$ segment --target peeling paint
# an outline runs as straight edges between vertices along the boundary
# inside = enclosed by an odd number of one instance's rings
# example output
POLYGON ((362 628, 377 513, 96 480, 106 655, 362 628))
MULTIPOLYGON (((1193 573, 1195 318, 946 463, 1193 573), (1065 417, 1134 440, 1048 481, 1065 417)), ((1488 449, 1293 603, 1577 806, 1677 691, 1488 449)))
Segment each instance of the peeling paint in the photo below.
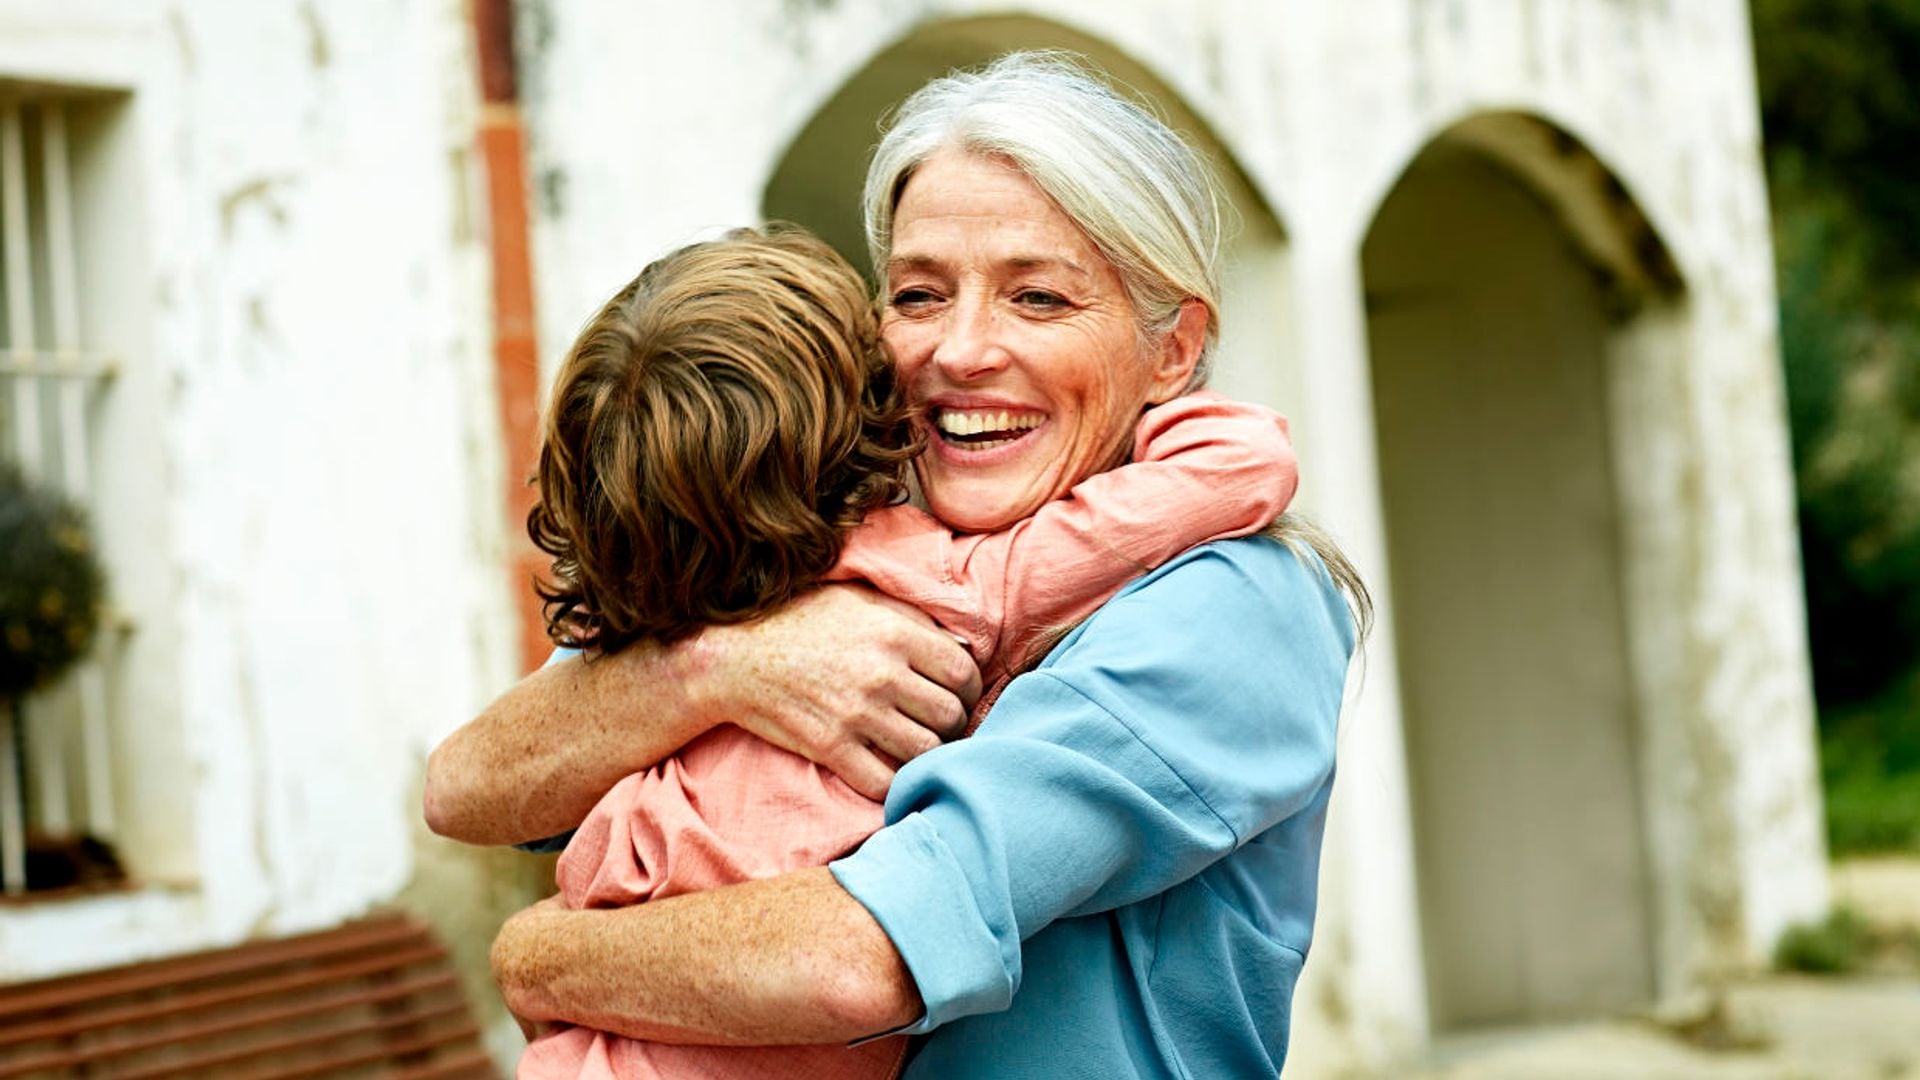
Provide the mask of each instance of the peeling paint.
POLYGON ((194 46, 184 16, 176 7, 167 12, 167 26, 182 67, 189 73, 193 72, 197 66, 194 46))
POLYGON ((51 80, 90 86, 93 66, 59 67, 81 44, 133 51, 141 60, 107 99, 125 106, 88 134, 78 208, 89 282, 86 338, 122 358, 122 371, 102 409, 111 437, 100 460, 116 499, 108 545, 140 552, 137 627, 139 685, 155 691, 126 722, 130 755, 120 763, 131 867, 151 887, 120 897, 0 913, 0 979, 27 978, 331 925, 393 900, 415 873, 413 839, 421 756, 511 679, 515 628, 498 569, 497 460, 473 446, 490 413, 484 374, 486 291, 475 228, 455 211, 472 180, 460 169, 475 123, 466 6, 456 0, 404 5, 365 0, 273 6, 223 0, 193 5, 143 2, 46 6, 9 22, 0 72, 19 41, 51 80))
POLYGON ((243 210, 259 208, 275 225, 285 226, 287 220, 286 204, 279 195, 292 180, 288 177, 260 177, 248 181, 222 194, 219 200, 219 211, 223 238, 232 239, 237 221, 243 210))
POLYGON ((314 69, 325 69, 331 65, 331 50, 326 30, 313 3, 309 1, 300 5, 299 11, 308 36, 308 58, 314 69))
POLYGON ((553 166, 540 170, 537 183, 539 214, 547 218, 558 218, 565 215, 567 205, 568 173, 563 167, 553 166))

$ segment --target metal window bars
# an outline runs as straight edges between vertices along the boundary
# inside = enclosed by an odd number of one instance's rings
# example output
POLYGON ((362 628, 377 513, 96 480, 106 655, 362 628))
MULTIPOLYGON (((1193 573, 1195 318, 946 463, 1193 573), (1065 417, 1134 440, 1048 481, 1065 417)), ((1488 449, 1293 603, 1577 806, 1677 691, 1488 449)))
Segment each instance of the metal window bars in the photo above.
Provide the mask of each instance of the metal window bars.
MULTIPOLYGON (((116 368, 110 358, 83 350, 67 111, 60 99, 44 98, 32 101, 0 100, 0 303, 5 333, 0 339, 0 456, 16 464, 29 478, 57 486, 73 501, 92 512, 92 408, 110 385, 116 368)), ((105 671, 96 657, 83 661, 59 686, 36 696, 21 710, 0 707, 0 884, 10 896, 25 892, 27 839, 30 828, 56 835, 110 837, 114 831, 113 779, 105 671)))

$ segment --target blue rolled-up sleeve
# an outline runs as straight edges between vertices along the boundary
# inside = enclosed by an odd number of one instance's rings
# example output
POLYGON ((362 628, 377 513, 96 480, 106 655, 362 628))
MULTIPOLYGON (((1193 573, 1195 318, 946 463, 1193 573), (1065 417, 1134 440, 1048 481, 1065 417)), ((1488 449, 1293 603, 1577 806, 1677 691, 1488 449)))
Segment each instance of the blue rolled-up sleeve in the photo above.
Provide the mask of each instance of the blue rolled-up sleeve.
POLYGON ((958 1017, 1007 1008, 1018 971, 1018 936, 993 930, 986 912, 952 901, 973 895, 960 861, 949 852, 938 832, 922 815, 912 815, 873 836, 857 854, 831 865, 839 883, 873 912, 901 955, 919 960, 908 962, 929 1012, 900 1032, 918 1034, 958 1017))
POLYGON ((1314 800, 1331 776, 1335 732, 1353 634, 1345 605, 1320 567, 1268 539, 1210 544, 1180 557, 1121 593, 1065 639, 1039 668, 1011 683, 975 737, 927 753, 900 770, 886 803, 887 826, 831 868, 840 884, 875 916, 912 972, 928 1011, 909 1032, 925 1032, 962 1016, 1007 1008, 1021 980, 1021 943, 1053 920, 1105 911, 1153 896, 1185 880, 1314 800))

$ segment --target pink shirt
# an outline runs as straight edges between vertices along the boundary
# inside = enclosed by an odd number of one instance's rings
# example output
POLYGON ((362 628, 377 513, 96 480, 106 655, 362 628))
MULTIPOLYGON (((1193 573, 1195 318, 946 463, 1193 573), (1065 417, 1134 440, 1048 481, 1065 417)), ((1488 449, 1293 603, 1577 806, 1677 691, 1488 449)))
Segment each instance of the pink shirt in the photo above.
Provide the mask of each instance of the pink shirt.
MULTIPOLYGON (((1256 532, 1286 508, 1298 484, 1285 419, 1268 409, 1200 391, 1147 411, 1137 427, 1132 463, 1085 479, 1065 496, 1001 532, 957 536, 923 511, 902 505, 876 511, 849 534, 832 580, 862 580, 926 612, 966 642, 989 689, 975 715, 976 724, 994 693, 1054 635, 1085 618, 1134 577, 1201 542, 1256 532)), ((583 822, 558 862, 557 881, 570 909, 618 907, 828 863, 849 852, 882 825, 882 804, 864 798, 826 769, 727 724, 694 740, 673 757, 614 785, 583 822)), ((714 1047, 649 1042, 578 1027, 565 1027, 530 1044, 518 1068, 522 1080, 564 1077, 765 1077, 783 1080, 884 1080, 896 1072, 906 1049, 904 1036, 855 1046, 714 1047)))

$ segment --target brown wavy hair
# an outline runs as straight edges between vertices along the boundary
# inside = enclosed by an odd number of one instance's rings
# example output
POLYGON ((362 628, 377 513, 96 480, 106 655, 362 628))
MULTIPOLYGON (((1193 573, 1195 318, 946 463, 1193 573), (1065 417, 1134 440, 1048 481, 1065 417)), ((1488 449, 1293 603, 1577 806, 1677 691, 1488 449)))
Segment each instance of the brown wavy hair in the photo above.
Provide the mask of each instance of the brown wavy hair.
POLYGON ((906 404, 878 340, 875 307, 858 272, 828 246, 797 226, 734 230, 720 240, 687 246, 649 265, 589 322, 563 361, 545 420, 529 534, 551 561, 551 581, 538 582, 550 638, 562 645, 612 652, 643 638, 670 644, 708 624, 750 621, 816 584, 839 556, 843 533, 871 510, 904 497, 904 466, 917 451, 906 404))

